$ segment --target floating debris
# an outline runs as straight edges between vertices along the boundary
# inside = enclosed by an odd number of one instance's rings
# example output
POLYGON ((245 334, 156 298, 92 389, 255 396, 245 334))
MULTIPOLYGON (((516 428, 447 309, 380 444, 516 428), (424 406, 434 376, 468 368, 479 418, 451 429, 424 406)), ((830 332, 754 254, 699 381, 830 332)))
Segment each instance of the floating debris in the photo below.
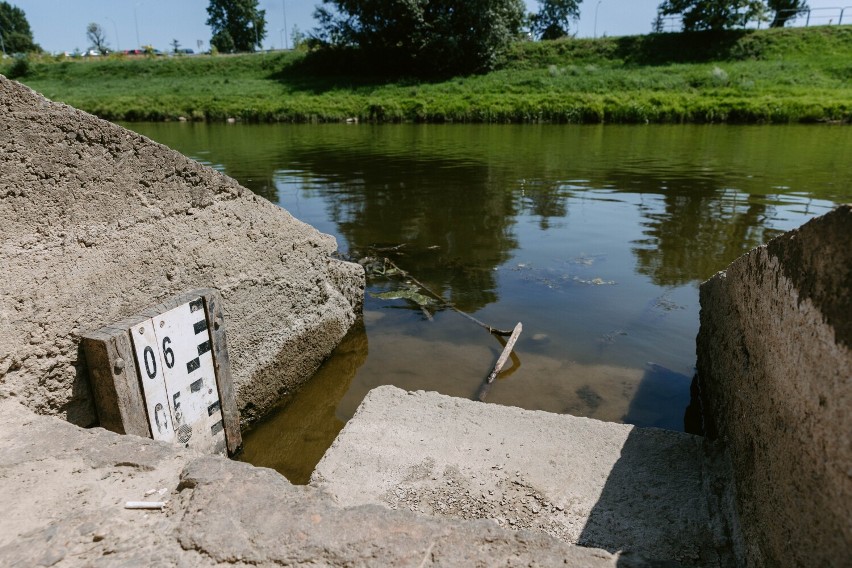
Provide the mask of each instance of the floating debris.
POLYGON ((594 255, 586 255, 585 253, 581 253, 580 256, 574 258, 569 261, 570 263, 585 266, 591 266, 600 260, 604 260, 606 256, 602 254, 594 255))
POLYGON ((599 286, 602 285, 614 285, 617 283, 611 280, 607 281, 599 277, 589 280, 582 279, 578 277, 574 277, 573 280, 576 282, 583 284, 599 286))
POLYGON ((422 307, 431 305, 436 302, 432 299, 411 289, 399 289, 376 294, 371 293, 370 295, 375 298, 383 300, 395 300, 402 299, 411 301, 422 307))
POLYGON ((599 339, 600 343, 611 344, 615 343, 616 337, 620 336, 624 336, 628 335, 626 331, 620 330, 614 330, 608 333, 603 334, 599 339))
POLYGON ((660 309, 667 312, 676 310, 685 309, 685 306, 678 304, 672 300, 665 294, 658 297, 653 300, 652 307, 655 308, 660 309))

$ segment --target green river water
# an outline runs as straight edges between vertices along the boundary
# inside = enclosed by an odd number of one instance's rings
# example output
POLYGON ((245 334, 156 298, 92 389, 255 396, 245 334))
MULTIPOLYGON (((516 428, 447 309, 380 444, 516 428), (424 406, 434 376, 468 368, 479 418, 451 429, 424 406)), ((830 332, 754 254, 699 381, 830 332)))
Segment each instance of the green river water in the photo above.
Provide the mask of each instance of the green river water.
MULTIPOLYGON (((487 395, 487 402, 681 430, 694 368, 699 285, 744 252, 852 198, 852 129, 843 126, 701 126, 271 125, 160 123, 127 126, 237 179, 240 183, 337 239, 341 253, 349 259, 382 254, 455 306, 494 326, 511 329, 519 320, 525 326, 512 358, 487 395)), ((245 436, 245 461, 281 470, 293 482, 305 482, 317 462, 370 388, 385 384, 472 398, 503 348, 499 340, 454 312, 416 303, 422 293, 394 275, 369 277, 363 318, 309 383, 245 436)))

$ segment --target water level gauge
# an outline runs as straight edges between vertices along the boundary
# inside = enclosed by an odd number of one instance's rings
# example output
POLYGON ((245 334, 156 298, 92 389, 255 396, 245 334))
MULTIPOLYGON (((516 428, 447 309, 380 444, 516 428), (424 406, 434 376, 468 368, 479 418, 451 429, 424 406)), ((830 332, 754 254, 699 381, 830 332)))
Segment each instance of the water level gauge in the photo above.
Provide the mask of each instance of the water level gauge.
POLYGON ((177 297, 137 315, 84 336, 83 343, 101 425, 116 432, 149 436, 155 439, 175 443, 213 453, 234 453, 241 444, 239 421, 229 369, 219 294, 214 290, 198 290, 177 297))

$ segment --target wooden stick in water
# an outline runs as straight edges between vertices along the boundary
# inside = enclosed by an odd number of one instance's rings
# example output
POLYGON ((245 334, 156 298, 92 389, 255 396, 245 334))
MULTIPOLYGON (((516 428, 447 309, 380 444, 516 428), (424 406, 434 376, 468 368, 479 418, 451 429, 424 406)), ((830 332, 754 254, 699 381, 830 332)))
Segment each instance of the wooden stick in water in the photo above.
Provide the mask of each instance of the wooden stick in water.
POLYGON ((489 384, 493 382, 509 358, 513 348, 522 330, 522 323, 519 321, 513 330, 510 337, 505 346, 492 371, 486 380, 486 383, 489 384))

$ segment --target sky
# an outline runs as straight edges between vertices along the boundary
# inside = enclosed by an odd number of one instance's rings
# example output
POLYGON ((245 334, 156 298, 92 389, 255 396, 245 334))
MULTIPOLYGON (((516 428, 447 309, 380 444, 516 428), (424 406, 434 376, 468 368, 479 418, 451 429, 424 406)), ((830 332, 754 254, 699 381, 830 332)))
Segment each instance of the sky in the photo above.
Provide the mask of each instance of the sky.
MULTIPOLYGON (((5 0, 25 11, 36 41, 44 49, 53 53, 87 49, 86 27, 91 21, 100 24, 105 32, 110 48, 125 50, 149 44, 163 51, 169 51, 173 40, 177 39, 181 47, 197 50, 209 50, 210 28, 206 25, 208 0, 5 0)), ((584 0, 581 6, 581 18, 574 30, 578 37, 611 36, 642 34, 649 32, 660 0, 584 0)), ((319 0, 259 0, 260 7, 266 10, 268 36, 263 42, 263 48, 280 49, 286 40, 290 46, 292 27, 297 26, 304 34, 316 26, 312 14, 319 0)), ((831 18, 836 23, 839 10, 823 10, 828 7, 851 5, 852 0, 810 0, 809 5, 814 9, 812 21, 824 24, 831 18)), ((538 4, 536 0, 525 0, 528 10, 535 11, 538 4)), ((852 5, 844 16, 852 24, 852 5)))

